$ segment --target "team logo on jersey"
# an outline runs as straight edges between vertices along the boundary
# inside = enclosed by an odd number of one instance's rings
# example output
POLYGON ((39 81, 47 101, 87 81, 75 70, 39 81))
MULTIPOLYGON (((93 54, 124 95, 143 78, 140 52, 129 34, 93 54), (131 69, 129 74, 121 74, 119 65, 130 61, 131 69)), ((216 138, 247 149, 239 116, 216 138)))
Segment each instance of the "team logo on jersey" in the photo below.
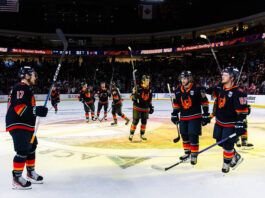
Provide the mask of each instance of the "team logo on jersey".
POLYGON ((90 98, 90 93, 86 93, 85 96, 88 98, 90 98))
POLYGON ((149 97, 149 93, 145 94, 143 91, 142 95, 142 99, 145 101, 147 101, 149 97))
POLYGON ((190 91, 190 95, 194 96, 192 95, 194 95, 194 91, 192 91, 194 90, 190 91))
POLYGON ((223 108, 226 102, 226 98, 225 95, 222 99, 220 95, 219 94, 218 103, 218 107, 219 109, 223 108))
POLYGON ((228 97, 232 97, 233 93, 230 91, 229 90, 228 97))
POLYGON ((188 97, 188 99, 183 100, 181 96, 181 102, 184 109, 189 109, 192 105, 192 101, 190 97, 188 97))

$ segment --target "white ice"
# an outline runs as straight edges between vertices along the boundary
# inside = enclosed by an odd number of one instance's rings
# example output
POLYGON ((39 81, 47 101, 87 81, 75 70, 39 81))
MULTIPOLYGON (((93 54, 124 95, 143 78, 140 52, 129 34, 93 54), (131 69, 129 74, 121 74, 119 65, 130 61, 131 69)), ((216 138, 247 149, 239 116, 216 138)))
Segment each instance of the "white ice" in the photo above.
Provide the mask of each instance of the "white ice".
MULTIPOLYGON (((225 176, 221 175, 222 157, 222 150, 216 147, 200 155, 198 165, 192 168, 190 164, 183 164, 165 172, 152 169, 150 165, 168 166, 178 161, 178 157, 184 153, 181 149, 101 149, 73 146, 57 143, 53 136, 55 132, 59 134, 55 137, 72 141, 81 136, 85 138, 96 139, 110 137, 118 137, 124 134, 124 127, 129 134, 129 126, 123 126, 121 122, 117 128, 109 127, 104 123, 88 124, 80 122, 74 123, 84 118, 83 105, 76 101, 62 101, 59 106, 59 113, 55 115, 53 109, 49 112, 48 117, 40 120, 40 128, 38 132, 39 140, 36 168, 38 172, 44 176, 45 181, 44 185, 33 185, 33 189, 28 191, 15 191, 11 189, 12 177, 12 161, 15 154, 11 137, 5 130, 5 123, 6 103, 0 103, 0 168, 0 197, 18 198, 34 197, 38 198, 69 197, 79 198, 83 197, 98 198, 104 197, 123 198, 156 197, 160 198, 175 197, 183 197, 187 198, 194 197, 210 198, 223 197, 263 197, 265 193, 265 150, 264 146, 265 136, 265 113, 263 108, 252 108, 252 113, 249 117, 249 139, 255 146, 255 150, 239 151, 245 160, 236 170, 225 176), (118 162, 124 160, 121 156, 143 159, 140 163, 126 168, 117 165, 118 162), (93 133, 93 129, 101 129, 97 133, 93 133), (51 127, 53 123, 58 123, 55 128, 51 127)), ((155 112, 150 118, 170 118, 171 106, 170 101, 155 101, 153 103, 155 107, 155 112)), ((132 115, 132 105, 131 101, 124 101, 123 111, 130 119, 132 115)), ((42 105, 43 101, 36 104, 42 105)), ((108 118, 111 119, 111 113, 108 118)))

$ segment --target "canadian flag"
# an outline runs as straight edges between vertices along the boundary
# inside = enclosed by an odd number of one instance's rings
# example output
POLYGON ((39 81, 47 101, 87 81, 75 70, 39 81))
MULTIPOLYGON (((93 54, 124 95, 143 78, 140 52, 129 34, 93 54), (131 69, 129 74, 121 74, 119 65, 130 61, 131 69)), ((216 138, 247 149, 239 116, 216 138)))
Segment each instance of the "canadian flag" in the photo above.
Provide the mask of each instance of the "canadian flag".
POLYGON ((150 20, 155 18, 156 16, 156 7, 153 5, 145 5, 141 4, 140 6, 139 4, 139 18, 141 19, 145 19, 150 20))

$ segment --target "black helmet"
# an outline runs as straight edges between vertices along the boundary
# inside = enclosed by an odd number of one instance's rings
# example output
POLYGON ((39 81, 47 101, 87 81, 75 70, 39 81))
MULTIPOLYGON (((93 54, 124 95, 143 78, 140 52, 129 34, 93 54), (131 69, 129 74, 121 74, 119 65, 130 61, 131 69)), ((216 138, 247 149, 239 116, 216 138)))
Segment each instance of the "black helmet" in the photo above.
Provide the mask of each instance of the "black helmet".
POLYGON ((193 74, 189 71, 183 70, 185 71, 182 71, 179 77, 179 79, 184 78, 186 78, 191 79, 192 75, 193 74))
POLYGON ((222 71, 222 75, 224 73, 228 73, 230 76, 230 78, 234 77, 235 80, 239 77, 240 73, 238 69, 235 67, 228 67, 226 68, 222 71))
POLYGON ((31 76, 33 72, 34 73, 35 73, 37 79, 37 76, 35 70, 29 66, 24 66, 20 68, 18 74, 19 78, 21 79, 25 78, 26 73, 27 74, 31 76))

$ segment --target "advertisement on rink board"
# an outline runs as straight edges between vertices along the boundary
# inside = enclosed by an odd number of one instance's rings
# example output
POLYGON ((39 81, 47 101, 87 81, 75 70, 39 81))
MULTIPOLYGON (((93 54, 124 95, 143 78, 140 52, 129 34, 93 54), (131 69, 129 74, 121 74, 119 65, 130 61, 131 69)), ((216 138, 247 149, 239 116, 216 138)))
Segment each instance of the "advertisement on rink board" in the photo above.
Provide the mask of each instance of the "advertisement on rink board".
MULTIPOLYGON (((254 107, 258 107, 265 108, 265 102, 264 104, 265 99, 265 95, 248 95, 248 104, 252 105, 254 107)), ((170 100, 170 94, 168 93, 153 93, 153 99, 156 100, 170 100)), ((60 94, 60 99, 63 100, 77 100, 79 95, 80 94, 60 94)), ((36 94, 35 96, 35 100, 39 101, 43 101, 46 100, 47 95, 45 94, 36 94)), ((132 93, 122 93, 122 98, 126 100, 130 100, 131 94, 132 93)), ((8 100, 8 95, 0 95, 0 102, 7 102, 8 100)), ((207 95, 208 99, 210 102, 214 102, 214 98, 210 95, 207 95)), ((174 94, 172 94, 172 98, 174 98, 174 94)), ((98 99, 97 95, 95 98, 98 99)))

